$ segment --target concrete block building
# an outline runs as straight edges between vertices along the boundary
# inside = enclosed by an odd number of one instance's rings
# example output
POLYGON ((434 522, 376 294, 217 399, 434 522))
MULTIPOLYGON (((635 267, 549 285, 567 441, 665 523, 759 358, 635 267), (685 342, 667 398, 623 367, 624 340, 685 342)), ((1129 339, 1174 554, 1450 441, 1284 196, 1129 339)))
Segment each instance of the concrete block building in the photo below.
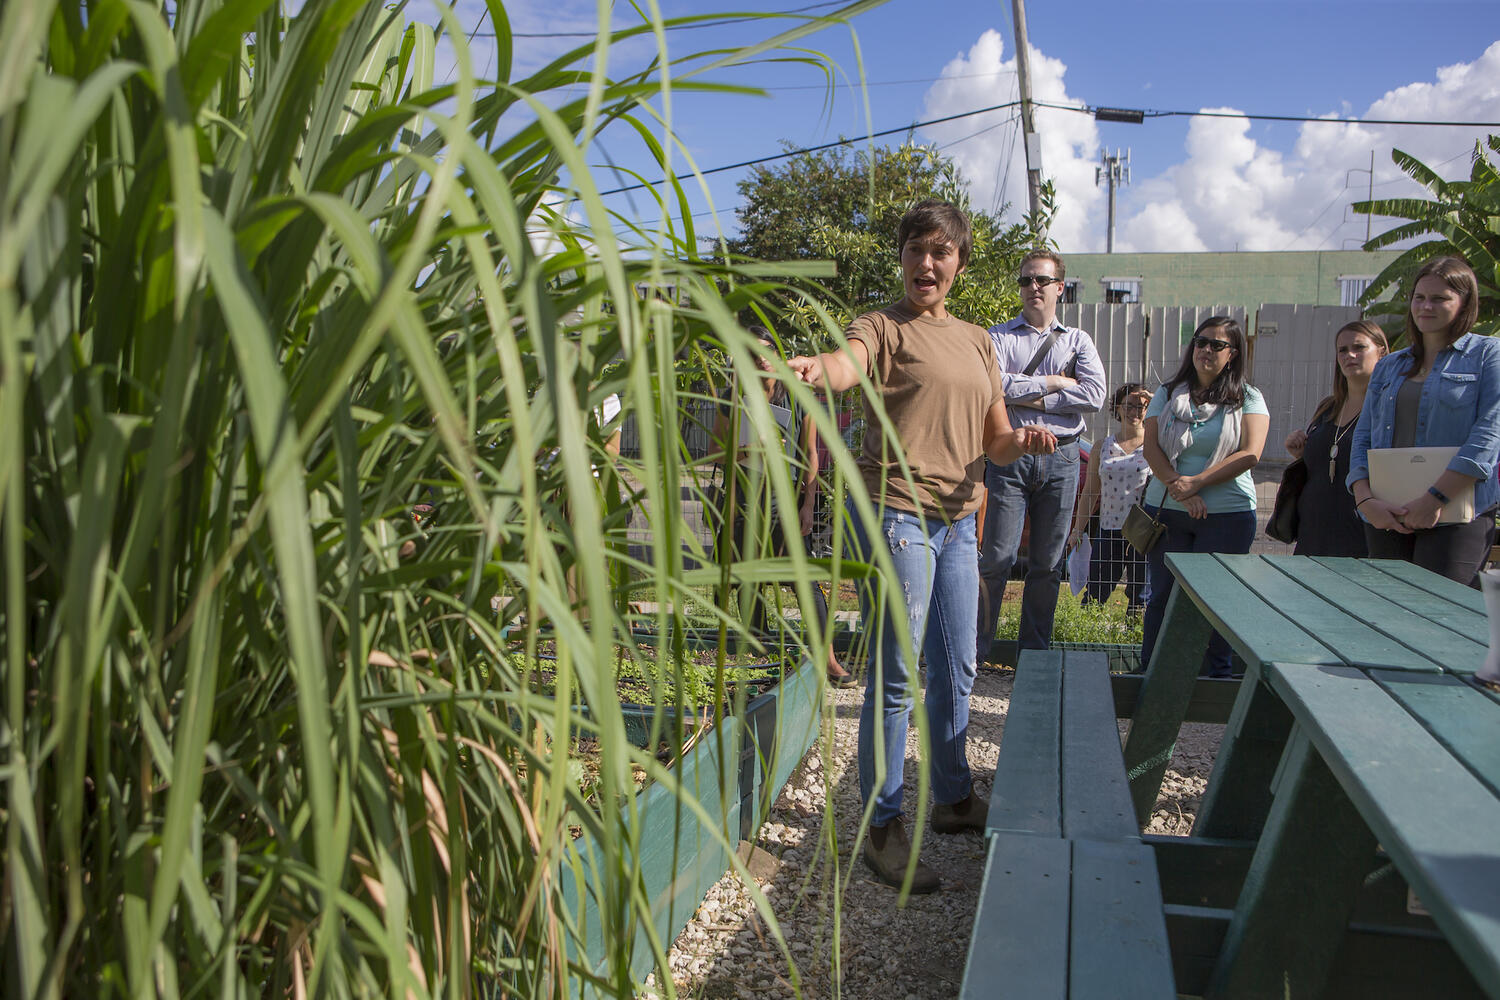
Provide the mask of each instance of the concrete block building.
POLYGON ((1372 251, 1343 250, 1335 251, 1143 253, 1066 253, 1067 272, 1063 302, 1080 304, 1135 303, 1147 308, 1199 306, 1209 303, 1243 307, 1250 311, 1265 303, 1353 306, 1370 281, 1402 253, 1397 250, 1372 251))

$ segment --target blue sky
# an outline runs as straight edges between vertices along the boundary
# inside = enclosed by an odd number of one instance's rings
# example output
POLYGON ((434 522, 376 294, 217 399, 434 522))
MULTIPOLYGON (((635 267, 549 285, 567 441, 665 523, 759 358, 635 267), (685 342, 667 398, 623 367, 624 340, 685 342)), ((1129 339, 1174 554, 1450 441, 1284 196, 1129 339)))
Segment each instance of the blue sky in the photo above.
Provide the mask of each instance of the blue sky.
MULTIPOLYGON (((1027 4, 1034 96, 1038 101, 1165 110, 1213 109, 1255 114, 1500 122, 1500 0, 1229 0, 1038 3, 1027 4)), ((1039 110, 1044 170, 1058 186, 1062 208, 1053 233, 1065 253, 1105 249, 1105 196, 1093 179, 1101 149, 1129 148, 1134 181, 1119 192, 1117 250, 1341 249, 1357 246, 1366 226, 1346 206, 1367 196, 1372 149, 1376 198, 1416 193, 1390 161, 1392 146, 1411 152, 1450 178, 1466 174, 1474 140, 1492 129, 1285 123, 1229 118, 1158 118, 1141 125, 1097 123, 1085 113, 1039 110)), ((892 0, 844 25, 829 26, 799 43, 830 58, 839 84, 830 92, 824 70, 785 59, 720 71, 711 79, 766 88, 766 97, 680 95, 673 107, 673 130, 701 168, 776 154, 785 143, 813 145, 1015 100, 1014 46, 1009 1, 892 0), (867 92, 858 90, 862 59, 867 92)), ((937 143, 960 163, 976 207, 994 209, 1009 200, 1012 218, 1024 209, 1024 165, 1013 111, 999 111, 917 131, 918 140, 937 143)), ((515 33, 517 71, 531 69, 587 39, 561 35, 594 31, 599 7, 586 0, 512 0, 506 6, 515 33)), ((694 223, 705 233, 734 230, 740 170, 710 176, 707 192, 693 191, 694 223)), ((670 32, 671 54, 745 43, 773 33, 765 24, 670 32)), ((652 174, 638 139, 623 129, 606 133, 591 160, 602 165, 607 158, 652 174)), ((659 0, 665 17, 758 7, 720 0, 659 0)), ((613 75, 641 65, 654 53, 650 42, 636 41, 611 54, 613 75)), ((758 9, 828 13, 837 7, 808 0, 770 0, 758 9)), ((652 200, 613 196, 614 207, 651 224, 652 200)), ((481 0, 462 0, 457 9, 465 25, 480 24, 481 0)), ((615 26, 640 23, 633 7, 613 5, 615 26)), ((476 62, 487 64, 489 39, 475 37, 476 62)))

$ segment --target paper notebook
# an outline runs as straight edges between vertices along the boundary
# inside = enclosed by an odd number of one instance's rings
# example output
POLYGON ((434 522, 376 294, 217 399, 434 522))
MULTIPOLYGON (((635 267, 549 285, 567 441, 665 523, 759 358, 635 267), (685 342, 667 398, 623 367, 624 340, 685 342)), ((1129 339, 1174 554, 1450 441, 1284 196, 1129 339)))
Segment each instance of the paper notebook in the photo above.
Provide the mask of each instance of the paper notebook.
MULTIPOLYGON (((1373 497, 1388 503, 1402 505, 1424 494, 1447 468, 1448 464, 1459 451, 1458 447, 1373 448, 1368 451, 1369 482, 1373 497)), ((1465 523, 1474 518, 1473 484, 1451 496, 1449 503, 1443 505, 1438 524, 1465 523)))

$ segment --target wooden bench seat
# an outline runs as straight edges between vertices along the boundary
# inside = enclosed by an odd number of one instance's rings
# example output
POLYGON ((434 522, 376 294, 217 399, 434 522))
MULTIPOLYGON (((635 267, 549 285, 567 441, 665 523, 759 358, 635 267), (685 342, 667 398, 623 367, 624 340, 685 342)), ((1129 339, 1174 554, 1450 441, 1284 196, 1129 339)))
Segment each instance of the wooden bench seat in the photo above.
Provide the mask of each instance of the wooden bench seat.
POLYGON ((1139 834, 1129 793, 1106 654, 1099 652, 1025 650, 1020 658, 998 759, 987 826, 988 830, 1110 840, 1139 840, 1139 834))
POLYGON ((1171 998, 1177 995, 1154 850, 1141 842, 1129 794, 1106 655, 1101 652, 1027 651, 1022 654, 1007 716, 991 798, 988 857, 961 992, 963 1000, 1082 998, 1171 998))
POLYGON ((964 1000, 1046 999, 1169 1000, 1177 995, 1153 848, 1137 842, 1112 842, 999 832, 992 835, 961 995, 964 1000))

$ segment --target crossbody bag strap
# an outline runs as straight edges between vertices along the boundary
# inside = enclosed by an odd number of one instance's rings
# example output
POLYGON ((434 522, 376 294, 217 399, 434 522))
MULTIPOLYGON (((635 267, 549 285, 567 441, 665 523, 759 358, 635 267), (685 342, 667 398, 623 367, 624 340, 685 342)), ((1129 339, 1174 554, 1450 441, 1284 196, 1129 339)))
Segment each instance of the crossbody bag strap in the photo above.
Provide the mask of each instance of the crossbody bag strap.
POLYGON ((1021 373, 1028 377, 1032 375, 1054 347, 1059 337, 1058 331, 1054 328, 1049 331, 1044 340, 1021 373))
MULTIPOLYGON (((1144 511, 1147 508, 1149 503, 1148 499, 1149 487, 1152 480, 1158 478, 1149 472, 1147 479, 1142 488, 1139 501, 1137 501, 1144 511)), ((1168 495, 1164 485, 1164 493, 1162 502, 1159 506, 1156 514, 1151 516, 1153 523, 1160 523, 1160 514, 1165 508, 1165 502, 1168 495)))

